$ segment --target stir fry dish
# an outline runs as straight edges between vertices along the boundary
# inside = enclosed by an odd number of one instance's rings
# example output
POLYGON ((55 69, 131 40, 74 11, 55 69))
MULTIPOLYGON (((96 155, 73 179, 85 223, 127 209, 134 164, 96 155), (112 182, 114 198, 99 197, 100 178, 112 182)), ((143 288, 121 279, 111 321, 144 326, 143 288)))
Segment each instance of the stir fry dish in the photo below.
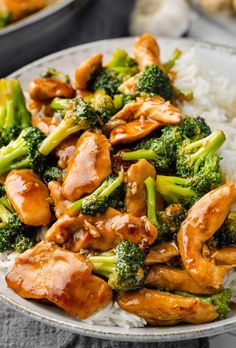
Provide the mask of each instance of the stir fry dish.
POLYGON ((27 102, 18 80, 8 78, 0 80, 0 221, 0 252, 18 251, 14 266, 6 274, 6 284, 23 298, 46 301, 62 308, 70 315, 85 320, 112 302, 122 310, 144 319, 146 325, 159 326, 174 325, 183 322, 199 324, 225 318, 230 311, 232 293, 230 289, 224 286, 224 279, 236 266, 236 212, 231 210, 236 198, 236 183, 225 180, 221 167, 221 156, 217 153, 227 138, 221 129, 212 131, 203 117, 184 115, 181 111, 181 103, 194 97, 191 92, 175 88, 175 65, 181 54, 178 48, 168 62, 161 62, 158 42, 149 34, 145 34, 135 40, 133 47, 134 58, 122 49, 116 49, 108 62, 104 62, 102 53, 95 54, 78 65, 72 83, 69 76, 50 67, 31 82, 27 102))
POLYGON ((48 6, 48 0, 0 0, 0 28, 2 28, 6 26, 11 23, 15 22, 28 16, 29 15, 41 10, 47 6, 48 6))

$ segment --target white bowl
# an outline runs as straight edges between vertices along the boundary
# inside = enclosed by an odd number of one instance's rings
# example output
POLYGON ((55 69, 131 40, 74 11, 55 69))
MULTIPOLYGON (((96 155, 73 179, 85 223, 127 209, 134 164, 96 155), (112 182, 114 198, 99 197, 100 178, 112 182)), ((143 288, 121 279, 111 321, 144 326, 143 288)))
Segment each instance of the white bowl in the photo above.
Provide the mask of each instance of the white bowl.
MULTIPOLYGON (((124 328, 93 325, 83 323, 76 319, 68 316, 63 311, 56 307, 44 305, 40 303, 23 299, 7 288, 3 273, 0 278, 0 299, 18 311, 31 317, 47 324, 52 325, 84 335, 107 339, 141 342, 174 341, 215 335, 232 330, 236 328, 236 310, 232 311, 227 319, 206 324, 198 325, 181 325, 163 328, 132 328, 128 329, 124 328)), ((11 75, 13 77, 19 79, 22 84, 24 89, 27 90, 29 82, 43 71, 47 67, 53 67, 69 74, 73 77, 74 70, 78 63, 90 55, 96 52, 101 52, 105 53, 105 58, 109 56, 115 48, 119 47, 130 51, 133 41, 132 37, 127 39, 116 39, 97 42, 75 47, 62 51, 39 60, 23 68, 11 75)), ((221 75, 228 77, 233 84, 236 80, 236 49, 213 45, 186 39, 173 40, 169 39, 159 39, 163 60, 168 59, 174 49, 178 47, 183 51, 187 51, 194 48, 201 61, 202 68, 206 70, 213 70, 221 75)))

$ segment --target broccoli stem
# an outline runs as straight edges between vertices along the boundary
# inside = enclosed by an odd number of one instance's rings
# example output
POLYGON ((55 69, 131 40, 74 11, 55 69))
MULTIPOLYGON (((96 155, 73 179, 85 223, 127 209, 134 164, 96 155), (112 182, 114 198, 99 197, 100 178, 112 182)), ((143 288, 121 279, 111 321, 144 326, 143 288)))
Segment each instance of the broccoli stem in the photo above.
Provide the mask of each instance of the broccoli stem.
POLYGON ((26 155, 27 153, 27 147, 26 143, 24 139, 20 137, 17 138, 17 139, 11 142, 8 146, 4 147, 1 148, 0 153, 0 159, 1 157, 0 166, 0 174, 2 174, 8 171, 14 167, 15 169, 15 165, 13 165, 13 162, 20 157, 26 155))
POLYGON ((180 57, 182 54, 182 52, 177 48, 173 53, 171 59, 164 64, 164 71, 167 73, 173 68, 176 62, 180 57))
POLYGON ((57 110, 59 111, 64 110, 66 106, 70 103, 70 99, 65 98, 61 98, 57 97, 53 99, 50 105, 52 109, 57 111, 57 110))
MULTIPOLYGON (((98 189, 93 192, 90 196, 95 196, 106 197, 108 198, 115 190, 117 188, 120 186, 124 179, 124 175, 123 168, 119 173, 118 177, 114 180, 112 179, 108 181, 106 179, 102 184, 102 185, 98 187, 98 189)), ((81 210, 82 208, 84 199, 86 199, 86 197, 76 201, 69 205, 68 209, 69 213, 73 214, 74 213, 81 210)))
POLYGON ((197 151, 190 155, 190 157, 193 164, 195 162, 194 168, 194 172, 197 173, 201 161, 201 157, 204 157, 208 155, 215 154, 215 153, 221 146, 225 141, 226 139, 224 132, 219 130, 214 132, 207 137, 198 141, 191 143, 185 147, 184 151, 187 153, 191 153, 195 149, 199 148, 197 151))
POLYGON ((156 214, 156 186, 155 181, 152 177, 148 177, 144 182, 146 186, 147 192, 147 212, 148 218, 152 223, 154 225, 157 227, 159 226, 156 214))
POLYGON ((30 114, 26 108, 25 98, 20 84, 18 80, 12 79, 0 79, 0 93, 1 97, 0 108, 0 127, 7 128, 12 127, 17 125, 21 127, 22 129, 28 127, 30 124, 30 114))
POLYGON ((186 179, 178 177, 170 176, 164 176, 158 175, 156 179, 156 187, 157 191, 161 194, 168 203, 179 203, 179 197, 187 198, 188 197, 190 198, 196 196, 196 195, 195 191, 190 188, 191 187, 186 186, 186 179))
POLYGON ((44 140, 39 148, 39 152, 44 155, 46 156, 55 148, 66 138, 70 135, 77 132, 81 130, 81 126, 77 124, 68 125, 68 124, 69 123, 64 120, 61 121, 61 122, 53 132, 49 134, 50 135, 46 138, 44 140))
POLYGON ((151 160, 157 160, 157 156, 154 150, 150 149, 142 149, 138 150, 129 152, 122 152, 121 155, 122 160, 127 161, 134 161, 142 159, 151 160))

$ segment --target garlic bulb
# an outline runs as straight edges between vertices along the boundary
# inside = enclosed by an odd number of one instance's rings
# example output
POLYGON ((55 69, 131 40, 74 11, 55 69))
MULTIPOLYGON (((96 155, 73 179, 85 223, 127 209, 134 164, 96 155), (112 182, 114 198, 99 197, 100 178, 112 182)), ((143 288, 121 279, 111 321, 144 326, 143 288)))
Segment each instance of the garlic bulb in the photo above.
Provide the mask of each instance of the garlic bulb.
POLYGON ((229 9, 231 7, 232 1, 233 0, 201 0, 200 3, 201 5, 206 11, 211 12, 217 12, 221 10, 229 9))
POLYGON ((190 17, 190 10, 188 5, 185 0, 137 0, 137 2, 131 18, 130 31, 131 35, 140 35, 145 32, 149 32, 154 35, 162 35, 174 37, 178 37, 185 33, 189 27, 190 17))

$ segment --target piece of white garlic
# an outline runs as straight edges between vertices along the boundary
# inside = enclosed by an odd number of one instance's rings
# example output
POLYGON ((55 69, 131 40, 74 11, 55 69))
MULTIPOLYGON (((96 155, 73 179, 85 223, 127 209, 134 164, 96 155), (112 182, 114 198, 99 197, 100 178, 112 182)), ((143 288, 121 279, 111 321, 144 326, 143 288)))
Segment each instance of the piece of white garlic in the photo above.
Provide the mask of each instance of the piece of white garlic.
POLYGON ((154 35, 160 35, 174 37, 178 37, 185 33, 188 29, 190 21, 190 11, 189 6, 185 0, 137 0, 137 2, 131 17, 130 30, 131 35, 140 35, 145 32, 149 32, 154 35))

